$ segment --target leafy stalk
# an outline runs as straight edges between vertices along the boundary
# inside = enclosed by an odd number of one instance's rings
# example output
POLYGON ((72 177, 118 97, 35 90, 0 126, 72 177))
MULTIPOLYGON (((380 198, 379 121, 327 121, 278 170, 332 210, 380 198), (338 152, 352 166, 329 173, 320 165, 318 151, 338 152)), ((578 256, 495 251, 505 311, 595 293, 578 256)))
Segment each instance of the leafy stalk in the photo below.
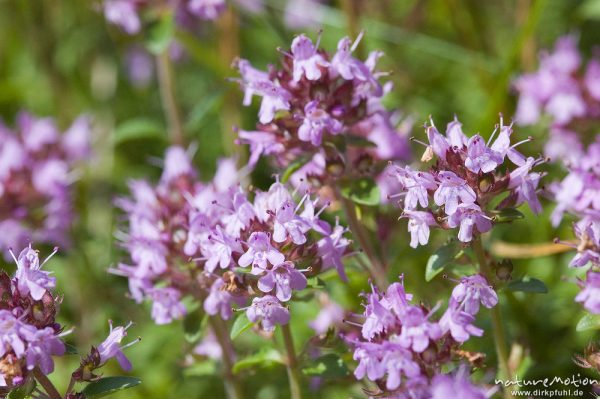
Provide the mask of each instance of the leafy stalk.
MULTIPOLYGON (((512 374, 508 362, 509 356, 507 341, 503 329, 501 313, 499 304, 498 304, 490 310, 495 347, 497 355, 501 378, 510 379, 512 374)), ((487 260, 482 244, 480 236, 478 236, 472 240, 472 247, 478 261, 480 271, 484 276, 489 283, 493 275, 493 273, 487 260)), ((508 399, 513 397, 509 389, 504 389, 504 397, 508 399)))
POLYGON ((224 373, 223 371, 225 388, 228 399, 243 399, 244 396, 242 388, 232 370, 233 368, 235 358, 233 345, 230 339, 229 333, 223 320, 218 317, 210 317, 209 320, 210 324, 213 329, 218 342, 221 347, 223 355, 224 373))
POLYGON ((37 367, 35 367, 32 372, 35 378, 44 389, 48 395, 50 399, 62 399, 62 397, 54 385, 42 371, 37 367))
POLYGON ((287 363, 286 361, 288 378, 290 387, 291 399, 302 399, 300 377, 297 358, 294 347, 293 340, 289 324, 281 326, 287 357, 287 363))
POLYGON ((158 80, 162 104, 168 124, 168 130, 171 142, 176 145, 184 145, 184 140, 183 127, 178 106, 176 99, 174 81, 171 61, 167 50, 163 50, 160 54, 156 55, 156 60, 158 80))

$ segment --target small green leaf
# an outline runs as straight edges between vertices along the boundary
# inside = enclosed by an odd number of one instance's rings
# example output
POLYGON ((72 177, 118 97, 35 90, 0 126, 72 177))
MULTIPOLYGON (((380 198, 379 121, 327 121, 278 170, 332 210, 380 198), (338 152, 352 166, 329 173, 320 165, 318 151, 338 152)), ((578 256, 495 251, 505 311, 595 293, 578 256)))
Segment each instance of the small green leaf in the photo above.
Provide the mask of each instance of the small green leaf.
POLYGON ((217 367, 214 361, 209 360, 205 360, 194 364, 189 367, 185 368, 183 371, 184 376, 189 377, 198 377, 216 375, 218 371, 217 367))
POLYGON ((295 172, 305 165, 307 161, 307 159, 303 158, 295 161, 290 164, 282 174, 280 181, 283 183, 286 183, 294 172, 295 172))
POLYGON ((156 55, 160 54, 167 50, 175 34, 175 27, 173 15, 169 13, 165 13, 161 18, 150 27, 148 36, 146 46, 150 52, 156 55))
POLYGON ((580 319, 576 326, 576 331, 585 331, 595 329, 600 329, 600 315, 594 315, 588 313, 580 319))
POLYGON ((160 123, 154 120, 143 118, 135 118, 121 123, 116 129, 113 136, 114 145, 118 145, 133 140, 145 140, 149 139, 156 140, 165 140, 165 129, 160 123))
POLYGON ((233 366, 232 371, 236 374, 245 369, 256 367, 266 367, 271 366, 274 364, 285 364, 284 360, 281 354, 277 350, 270 348, 264 349, 253 355, 251 355, 239 361, 233 366))
POLYGON ((505 208, 500 210, 494 210, 490 213, 494 214, 494 221, 498 223, 507 223, 511 222, 515 220, 522 219, 524 218, 524 214, 514 208, 505 208))
POLYGON ((242 311, 235 320, 231 329, 230 336, 232 340, 236 339, 240 334, 249 329, 255 324, 248 319, 246 313, 242 311))
POLYGON ((349 371, 343 360, 335 354, 327 354, 316 359, 312 365, 302 370, 303 374, 310 376, 316 376, 327 379, 341 378, 348 375, 349 371))
POLYGON ((350 134, 346 134, 348 135, 345 135, 346 139, 346 143, 350 146, 359 147, 376 147, 376 144, 369 140, 363 137, 355 135, 350 134))
POLYGON ((359 204, 371 206, 375 206, 379 204, 380 200, 380 192, 378 187, 372 179, 368 178, 360 178, 358 179, 345 181, 342 185, 341 192, 342 196, 359 204))
POLYGON ((444 270, 448 265, 452 264, 454 260, 462 254, 458 249, 456 244, 451 241, 438 249, 434 254, 429 257, 426 267, 425 273, 425 277, 426 281, 430 281, 436 276, 444 270))
POLYGON ((30 376, 27 379, 24 384, 17 388, 9 392, 5 399, 22 399, 29 398, 32 392, 36 386, 36 380, 30 376))
POLYGON ((78 349, 73 345, 69 343, 65 343, 66 353, 67 354, 71 355, 75 355, 78 354, 78 349))
POLYGON ((320 289, 325 288, 325 283, 321 278, 317 277, 312 277, 307 279, 307 287, 316 289, 320 289))
POLYGON ((519 280, 513 281, 506 286, 506 289, 513 291, 517 291, 537 293, 547 293, 548 290, 545 284, 540 280, 526 276, 519 280))
POLYGON ((185 337, 188 342, 196 342, 200 338, 202 331, 202 319, 204 315, 201 307, 193 311, 188 313, 185 317, 183 321, 183 325, 185 337))
POLYGON ((582 17, 586 19, 596 20, 600 20, 600 0, 588 0, 582 3, 577 10, 578 14, 582 17))
POLYGON ((138 385, 142 382, 139 378, 123 376, 116 376, 114 377, 108 377, 102 378, 87 385, 82 392, 86 399, 94 399, 104 397, 114 393, 118 391, 130 388, 138 385))

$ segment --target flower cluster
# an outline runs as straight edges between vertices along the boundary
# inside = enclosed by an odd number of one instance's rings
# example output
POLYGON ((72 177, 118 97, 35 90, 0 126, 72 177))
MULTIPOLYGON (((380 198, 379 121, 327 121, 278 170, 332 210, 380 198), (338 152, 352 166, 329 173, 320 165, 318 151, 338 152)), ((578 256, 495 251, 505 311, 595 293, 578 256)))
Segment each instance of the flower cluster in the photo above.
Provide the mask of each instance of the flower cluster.
MULTIPOLYGON (((145 0, 104 0, 103 5, 103 10, 106 20, 119 27, 126 33, 130 35, 135 35, 141 31, 143 23, 141 15, 149 12, 149 10, 159 11, 164 7, 172 7, 176 17, 180 22, 184 24, 191 19, 197 19, 205 21, 212 21, 218 19, 226 9, 227 5, 226 0, 180 0, 165 2, 168 4, 155 4, 151 1, 145 0)), ((262 0, 234 0, 236 5, 250 12, 260 12, 263 8, 262 0)))
POLYGON ((310 181, 314 186, 327 185, 331 179, 369 175, 376 176, 386 164, 378 161, 404 160, 410 157, 407 134, 411 124, 406 120, 398 129, 399 115, 385 109, 381 103, 382 96, 391 89, 391 84, 382 84, 379 79, 386 74, 376 71, 376 63, 382 52, 372 52, 364 62, 352 56, 363 34, 358 37, 354 43, 347 37, 340 40, 336 53, 332 55, 319 48, 319 41, 315 44, 303 33, 294 39, 289 52, 282 51, 281 67, 269 66, 267 72, 254 68, 248 60, 241 59, 235 62, 241 76, 238 80, 244 91, 243 105, 249 106, 254 96, 260 97, 259 123, 254 131, 239 130, 237 142, 250 145, 249 167, 253 168, 261 156, 271 156, 278 169, 296 165, 291 180, 296 185, 302 180, 310 181))
MULTIPOLYGON (((63 356, 67 350, 61 338, 69 333, 56 321, 56 317, 61 298, 52 293, 57 281, 50 273, 42 268, 57 250, 41 263, 37 252, 28 245, 17 257, 13 255, 16 266, 15 276, 11 277, 4 271, 0 272, 0 394, 5 394, 15 387, 22 385, 33 371, 37 370, 46 375, 52 373, 54 369, 53 356, 63 356)), ((109 359, 116 357, 125 370, 129 370, 131 366, 121 351, 120 343, 124 335, 123 327, 111 328, 111 333, 107 339, 94 350, 98 353, 97 360, 94 364, 87 367, 89 373, 105 364, 109 359), (119 331, 118 336, 114 333, 119 331)), ((93 374, 89 374, 87 378, 81 377, 75 381, 91 381, 93 374)))
POLYGON ((447 392, 453 384, 458 384, 468 391, 481 392, 482 398, 486 397, 481 389, 473 386, 467 379, 459 378, 460 382, 453 382, 452 377, 441 374, 441 366, 460 359, 458 347, 472 336, 481 336, 484 332, 473 324, 480 305, 490 308, 496 305, 498 301, 497 295, 480 274, 462 278, 453 291, 448 308, 439 321, 432 321, 431 317, 437 308, 429 310, 424 306, 411 303, 412 295, 406 293, 402 283, 393 283, 383 295, 373 287, 373 292, 365 295, 367 300, 361 332, 362 340, 354 340, 354 359, 359 362, 354 374, 359 380, 365 377, 375 382, 382 391, 373 394, 404 398, 446 397, 437 395, 441 392, 447 392))
POLYGON ((542 159, 526 158, 516 150, 517 146, 531 139, 527 139, 515 144, 511 144, 512 126, 503 125, 502 120, 487 143, 478 133, 468 138, 463 132, 461 123, 456 119, 448 124, 445 136, 440 134, 432 122, 426 128, 429 143, 422 143, 426 148, 422 161, 429 161, 436 157, 436 161, 428 171, 413 170, 410 166, 392 166, 388 168, 388 178, 395 184, 399 185, 401 192, 390 197, 401 198, 399 202, 403 208, 403 216, 409 220, 408 229, 411 234, 411 246, 425 245, 428 241, 430 233, 430 227, 435 226, 446 229, 459 227, 458 240, 469 243, 476 234, 485 233, 491 229, 494 221, 494 214, 503 209, 518 206, 526 201, 535 213, 539 213, 542 208, 537 196, 537 190, 542 174, 531 170, 546 160, 542 159), (487 209, 498 196, 506 193, 505 198, 492 210, 487 209))
POLYGON ((577 253, 570 263, 570 267, 582 267, 590 265, 587 275, 587 280, 579 282, 583 289, 580 294, 576 297, 576 301, 581 302, 588 311, 595 314, 600 314, 600 164, 600 140, 596 140, 582 155, 568 164, 569 173, 562 181, 552 184, 550 190, 557 204, 552 216, 552 221, 555 226, 559 224, 565 212, 571 213, 580 219, 574 224, 574 232, 579 242, 577 244, 563 243, 576 249, 577 253))
POLYGON ((4 254, 5 259, 10 259, 8 247, 21 248, 31 241, 41 242, 65 247, 70 245, 69 230, 73 220, 70 184, 75 180, 74 164, 89 155, 90 129, 88 119, 84 117, 78 118, 65 133, 61 134, 53 120, 49 118, 38 119, 26 113, 22 113, 17 116, 16 132, 0 124, 0 200, 3 204, 0 208, 0 229, 3 233, 0 237, 0 249, 4 254))
POLYGON ((537 123, 543 115, 548 115, 551 121, 550 138, 546 146, 546 154, 555 159, 575 160, 585 150, 578 135, 589 130, 597 128, 593 120, 600 116, 600 58, 592 58, 583 69, 581 57, 577 47, 576 37, 567 36, 559 39, 553 52, 541 54, 539 70, 520 76, 514 83, 519 96, 516 118, 517 123, 528 125, 537 123))
POLYGON ((289 319, 289 311, 283 304, 291 299, 294 291, 307 287, 307 278, 334 267, 344 279, 342 260, 351 241, 344 237, 346 229, 337 224, 333 227, 319 217, 327 204, 321 204, 307 193, 300 195, 289 191, 283 184, 276 182, 266 191, 245 192, 237 183, 235 166, 231 160, 222 161, 213 182, 206 184, 197 181, 189 159, 181 147, 171 147, 166 153, 164 170, 158 186, 154 187, 145 182, 135 181, 130 184, 134 199, 119 199, 118 204, 128 213, 129 227, 124 244, 131 257, 132 265, 121 264, 112 272, 128 277, 132 297, 138 302, 147 299, 153 300, 152 315, 157 324, 167 323, 184 315, 185 311, 182 298, 188 296, 201 301, 208 315, 219 315, 224 319, 231 318, 233 304, 241 306, 250 301, 250 305, 245 308, 249 320, 260 323, 264 331, 271 331, 276 324, 286 324, 289 319))

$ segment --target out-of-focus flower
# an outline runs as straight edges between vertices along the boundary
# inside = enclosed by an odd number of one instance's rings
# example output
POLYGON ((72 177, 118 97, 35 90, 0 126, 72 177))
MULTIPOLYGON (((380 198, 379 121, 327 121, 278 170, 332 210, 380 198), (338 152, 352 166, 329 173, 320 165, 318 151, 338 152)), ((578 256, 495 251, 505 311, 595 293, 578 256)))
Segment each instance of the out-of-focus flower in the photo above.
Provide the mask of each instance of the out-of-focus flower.
POLYGON ((22 248, 32 241, 67 247, 70 243, 70 229, 75 218, 73 214, 71 184, 75 181, 75 165, 90 155, 90 143, 91 131, 88 117, 79 117, 63 135, 51 118, 38 119, 24 112, 18 115, 15 132, 0 124, 0 200, 3 205, 0 209, 0 227, 4 233, 0 238, 0 248, 4 253, 5 259, 10 259, 8 248, 22 248))

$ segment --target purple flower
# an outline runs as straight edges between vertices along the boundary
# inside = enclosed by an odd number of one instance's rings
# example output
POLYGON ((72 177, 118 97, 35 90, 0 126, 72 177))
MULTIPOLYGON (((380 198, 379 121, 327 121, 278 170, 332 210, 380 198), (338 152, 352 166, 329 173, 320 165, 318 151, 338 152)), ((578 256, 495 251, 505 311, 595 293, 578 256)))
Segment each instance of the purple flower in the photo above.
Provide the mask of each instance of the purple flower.
POLYGON ((446 399, 451 397, 455 397, 463 399, 486 399, 490 396, 486 390, 480 387, 475 386, 469 381, 467 372, 463 369, 460 369, 458 373, 454 376, 439 374, 434 377, 431 383, 431 399, 446 399))
POLYGON ((136 10, 135 2, 131 0, 104 0, 104 14, 106 19, 111 23, 120 26, 128 35, 133 35, 139 32, 141 27, 141 22, 136 10))
POLYGON ((281 154, 286 150, 283 144, 277 141, 277 136, 272 133, 260 131, 250 131, 238 130, 239 143, 250 145, 250 158, 248 162, 248 168, 253 169, 261 156, 265 156, 281 154))
POLYGON ((187 8, 189 12, 198 17, 204 20, 214 20, 218 18, 226 9, 226 4, 225 0, 189 0, 187 3, 187 8))
POLYGON ((588 311, 593 314, 600 314, 600 273, 591 271, 587 271, 587 276, 586 280, 582 283, 583 287, 580 293, 575 297, 575 301, 583 304, 584 308, 588 311))
POLYGON ((366 319, 362 327, 362 336, 368 340, 372 340, 377 335, 385 332, 397 324, 397 320, 392 311, 389 302, 381 298, 374 287, 372 294, 366 294, 368 302, 365 308, 364 314, 366 319))
POLYGON ((282 306, 280 302, 274 296, 268 295, 261 297, 257 297, 253 299, 252 304, 246 311, 246 314, 249 320, 253 322, 260 322, 263 330, 267 332, 273 332, 276 324, 284 325, 289 322, 290 316, 288 309, 282 306))
POLYGON ((211 285, 209 294, 205 300, 203 306, 204 310, 210 315, 213 316, 219 314, 224 320, 228 320, 233 315, 232 303, 242 304, 245 298, 237 297, 228 292, 225 281, 223 279, 219 278, 211 285))
POLYGON ((222 269, 226 269, 232 264, 233 258, 233 252, 242 253, 242 248, 239 241, 227 234, 219 225, 208 237, 208 238, 202 247, 202 253, 206 258, 205 269, 210 272, 213 272, 218 266, 222 269))
POLYGON ((304 244, 307 240, 305 234, 304 235, 305 224, 296 214, 296 208, 291 201, 286 201, 278 208, 275 217, 273 237, 274 241, 280 243, 284 242, 289 236, 295 244, 299 245, 304 244))
POLYGON ((476 316, 479 310, 480 303, 489 309, 497 305, 498 298, 496 293, 483 276, 478 274, 470 276, 461 278, 460 283, 452 290, 452 296, 457 302, 461 302, 466 312, 476 316))
POLYGON ((248 240, 248 249, 239 259, 238 264, 242 267, 246 267, 252 264, 252 274, 259 274, 267 269, 267 262, 274 266, 281 264, 285 261, 284 255, 272 246, 270 242, 270 238, 269 234, 262 232, 253 232, 248 240))
POLYGON ((411 238, 410 247, 415 248, 419 245, 426 245, 429 239, 430 233, 429 226, 436 226, 437 224, 432 214, 425 211, 417 211, 405 210, 404 213, 409 219, 408 226, 408 230, 411 234, 411 238))
POLYGON ((379 344, 364 342, 356 342, 356 347, 353 355, 353 359, 360 362, 354 372, 355 377, 360 380, 366 376, 370 381, 375 381, 383 377, 385 373, 385 368, 382 364, 383 353, 379 344))
POLYGON ((27 327, 9 311, 2 309, 0 312, 0 357, 3 357, 7 353, 12 350, 19 359, 24 355, 26 348, 26 340, 21 335, 20 330, 27 327))
POLYGON ((531 170, 537 162, 533 157, 528 157, 526 162, 510 173, 509 189, 514 189, 518 197, 517 204, 527 201, 532 211, 537 214, 541 213, 542 209, 541 205, 537 196, 536 191, 541 175, 538 173, 530 173, 531 170))
POLYGON ((193 349, 193 353, 198 355, 205 356, 211 359, 218 360, 222 359, 222 349, 212 329, 209 329, 207 333, 201 342, 193 349))
MULTIPOLYGON (((330 300, 326 299, 321 301, 322 305, 318 314, 315 319, 310 322, 309 326, 319 335, 325 334, 332 326, 339 325, 343 322, 345 313, 343 309, 336 303, 330 300)), ((326 298, 326 294, 321 296, 326 298)))
POLYGON ((492 229, 492 224, 489 218, 482 212, 480 207, 473 203, 468 204, 462 203, 457 207, 455 212, 448 217, 448 226, 452 228, 460 226, 458 235, 458 239, 463 242, 471 242, 474 233, 484 233, 492 229))
POLYGON ((600 60, 594 59, 588 63, 584 79, 585 86, 587 90, 591 97, 600 102, 600 60))
POLYGON ((353 44, 350 38, 346 37, 342 38, 338 43, 336 54, 332 58, 330 71, 334 76, 339 75, 346 80, 352 80, 356 79, 362 81, 368 80, 371 74, 367 66, 362 62, 358 60, 351 55, 358 45, 362 37, 362 32, 353 44))
POLYGON ((503 162, 503 157, 499 154, 492 150, 486 145, 485 140, 478 134, 473 136, 468 140, 467 147, 467 157, 465 160, 465 166, 471 171, 475 173, 481 172, 486 173, 492 172, 497 166, 503 162))
POLYGON ((451 215, 456 212, 460 201, 465 204, 471 204, 475 202, 477 198, 473 189, 468 185, 466 181, 459 177, 454 173, 450 171, 442 171, 438 173, 439 186, 434 194, 434 200, 437 205, 440 206, 444 205, 446 214, 451 215))
POLYGON ((438 156, 442 160, 446 160, 446 155, 450 147, 447 139, 442 135, 438 131, 432 123, 430 126, 427 126, 426 131, 429 143, 429 147, 434 154, 438 156))
POLYGON ((259 112, 259 120, 261 124, 266 124, 272 121, 277 111, 282 110, 290 110, 290 104, 291 94, 286 90, 269 81, 260 81, 253 84, 252 89, 257 95, 262 96, 262 100, 259 112))
POLYGON ((454 340, 460 343, 467 341, 471 335, 478 336, 483 336, 483 330, 473 325, 475 318, 473 315, 462 310, 462 305, 451 296, 449 303, 449 305, 439 322, 440 327, 444 333, 449 332, 454 340))
POLYGON ((154 321, 158 324, 167 324, 176 319, 181 319, 186 313, 185 306, 180 301, 181 295, 179 291, 173 288, 165 287, 154 288, 148 292, 148 295, 153 301, 151 314, 154 321))
POLYGON ((97 347, 100 358, 100 364, 104 364, 112 358, 115 358, 124 371, 130 371, 132 367, 130 362, 121 350, 139 341, 139 339, 135 340, 128 344, 123 346, 122 347, 121 342, 127 335, 127 329, 131 327, 132 323, 131 322, 125 326, 121 326, 113 327, 112 321, 109 321, 110 330, 107 338, 97 347))
POLYGON ((402 324, 402 329, 397 341, 401 346, 407 349, 411 349, 415 352, 420 353, 424 351, 429 345, 430 340, 434 341, 442 336, 442 332, 440 326, 436 323, 429 322, 422 309, 416 306, 409 306, 404 311, 400 320, 402 324))
POLYGON ((416 210, 417 204, 423 207, 427 207, 429 203, 428 192, 430 190, 432 191, 437 189, 438 185, 433 175, 426 172, 416 171, 411 170, 409 166, 402 168, 399 167, 394 170, 396 178, 398 179, 406 193, 404 200, 404 210, 416 210))
POLYGON ((315 100, 307 104, 304 109, 305 116, 302 124, 298 130, 298 138, 303 141, 311 142, 315 146, 320 146, 321 144, 323 132, 325 131, 335 135, 341 132, 343 127, 342 123, 332 117, 324 110, 318 107, 319 102, 315 100))
POLYGON ((57 249, 40 265, 37 251, 33 250, 30 243, 28 248, 23 249, 19 255, 19 257, 14 259, 17 266, 16 277, 18 290, 23 295, 30 295, 36 301, 41 300, 47 290, 54 288, 56 283, 56 279, 50 276, 51 272, 42 271, 41 269, 51 256, 55 254, 57 249))
POLYGON ((327 67, 328 64, 323 57, 317 51, 319 40, 318 40, 316 45, 313 45, 312 41, 302 33, 294 39, 291 46, 291 52, 293 60, 293 80, 298 83, 304 75, 309 80, 319 80, 322 74, 320 67, 327 67))
POLYGON ((580 243, 576 248, 578 252, 569 264, 572 267, 580 267, 584 266, 590 262, 595 265, 600 265, 600 221, 590 218, 584 218, 574 225, 575 234, 580 241, 580 243))
POLYGON ((391 391, 396 389, 400 386, 402 373, 406 375, 409 379, 414 377, 418 377, 421 373, 420 366, 412 359, 412 353, 401 346, 393 343, 387 343, 383 345, 384 354, 381 363, 382 367, 384 367, 387 375, 386 388, 391 391))
POLYGON ((268 293, 275 289, 277 298, 283 302, 290 300, 292 294, 292 290, 303 290, 307 285, 307 279, 302 273, 295 269, 292 262, 284 262, 273 266, 271 269, 265 271, 265 274, 258 280, 258 288, 263 292, 268 293))
POLYGON ((21 328, 19 332, 27 342, 27 349, 25 354, 25 358, 28 370, 32 370, 37 365, 44 374, 49 374, 53 372, 54 368, 54 364, 52 356, 60 356, 65 355, 66 349, 64 344, 56 334, 53 328, 49 327, 38 329, 32 326, 26 325, 21 328))
POLYGON ((337 224, 336 224, 331 234, 325 236, 318 241, 318 253, 323 262, 323 267, 326 269, 334 267, 343 281, 347 281, 347 278, 342 260, 342 258, 351 242, 351 241, 342 235, 349 230, 337 224))
POLYGON ((183 148, 178 146, 170 146, 165 153, 165 156, 163 172, 161 176, 161 184, 168 184, 176 180, 178 177, 183 175, 193 177, 195 176, 195 171, 191 163, 190 157, 188 156, 183 148))

